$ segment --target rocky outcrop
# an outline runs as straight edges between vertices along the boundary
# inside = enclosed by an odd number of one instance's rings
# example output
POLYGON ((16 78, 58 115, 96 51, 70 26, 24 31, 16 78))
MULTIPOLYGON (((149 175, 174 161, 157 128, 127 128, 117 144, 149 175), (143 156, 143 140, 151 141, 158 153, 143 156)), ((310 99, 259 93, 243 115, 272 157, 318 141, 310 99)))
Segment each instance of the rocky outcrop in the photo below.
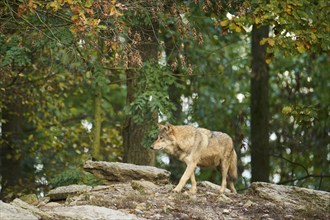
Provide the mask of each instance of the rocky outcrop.
POLYGON ((110 182, 124 182, 132 180, 139 180, 144 179, 155 183, 162 184, 169 182, 170 172, 166 170, 150 166, 145 166, 123 163, 115 162, 93 161, 87 161, 84 165, 84 169, 89 172, 90 172, 100 179, 106 180, 110 182))
POLYGON ((272 202, 282 209, 289 213, 293 213, 298 211, 307 215, 309 213, 318 213, 316 212, 330 213, 330 193, 328 192, 313 190, 299 187, 278 185, 268 183, 260 182, 255 182, 250 186, 248 193, 272 202))
POLYGON ((38 218, 38 219, 47 220, 53 220, 55 217, 53 215, 43 211, 39 209, 35 206, 27 203, 23 201, 20 199, 16 199, 10 204, 16 207, 20 208, 27 211, 38 218))
POLYGON ((0 202, 0 214, 1 220, 23 220, 21 219, 28 220, 36 220, 41 219, 37 216, 36 216, 29 211, 21 208, 14 205, 8 204, 1 201, 0 202))
MULTIPOLYGON (((219 186, 209 182, 199 182, 198 193, 189 195, 189 189, 184 189, 184 193, 172 193, 174 186, 170 184, 161 184, 145 179, 136 179, 138 175, 146 177, 146 175, 135 174, 142 168, 134 165, 120 165, 120 169, 132 167, 133 171, 126 171, 125 177, 117 177, 115 182, 114 177, 120 174, 101 174, 111 176, 111 184, 93 187, 84 185, 75 185, 59 187, 49 192, 48 197, 40 199, 36 205, 35 199, 27 199, 31 204, 16 198, 11 204, 0 202, 0 220, 24 219, 39 220, 59 220, 66 219, 70 220, 113 219, 159 219, 163 220, 182 219, 194 219, 209 220, 218 219, 222 220, 231 219, 288 219, 330 219, 330 193, 296 187, 284 186, 266 183, 253 183, 246 192, 237 194, 227 193, 219 195, 219 186), (128 177, 131 172, 133 177, 128 177)), ((106 166, 110 164, 103 162, 89 162, 90 169, 95 169, 102 164, 106 166)), ((154 168, 155 174, 149 176, 158 176, 160 171, 154 168)), ((147 169, 149 173, 154 169, 147 169)), ((165 178, 159 182, 164 183, 165 178)), ((106 168, 102 167, 98 172, 106 168)))

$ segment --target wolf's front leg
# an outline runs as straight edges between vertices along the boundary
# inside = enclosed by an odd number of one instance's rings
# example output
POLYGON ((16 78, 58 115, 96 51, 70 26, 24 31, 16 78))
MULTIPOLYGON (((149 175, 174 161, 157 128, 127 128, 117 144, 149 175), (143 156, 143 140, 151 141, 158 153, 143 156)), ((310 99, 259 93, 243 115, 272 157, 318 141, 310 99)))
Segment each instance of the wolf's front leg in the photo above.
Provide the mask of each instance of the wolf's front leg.
POLYGON ((197 164, 188 164, 186 169, 178 184, 173 190, 175 192, 180 192, 186 183, 193 173, 195 169, 197 164))

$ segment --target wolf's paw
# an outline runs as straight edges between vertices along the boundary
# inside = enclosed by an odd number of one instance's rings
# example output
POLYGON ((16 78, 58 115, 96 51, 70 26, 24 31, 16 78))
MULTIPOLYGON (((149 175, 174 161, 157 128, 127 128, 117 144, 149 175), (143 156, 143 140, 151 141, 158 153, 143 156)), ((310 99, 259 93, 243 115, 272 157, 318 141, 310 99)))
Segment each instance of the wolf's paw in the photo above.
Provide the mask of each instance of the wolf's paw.
POLYGON ((220 193, 223 194, 224 193, 226 188, 220 188, 220 193))
POLYGON ((189 194, 196 194, 197 193, 197 189, 190 189, 189 192, 189 194))
POLYGON ((177 193, 181 192, 181 189, 180 189, 176 187, 176 188, 173 189, 172 192, 176 192, 177 193))

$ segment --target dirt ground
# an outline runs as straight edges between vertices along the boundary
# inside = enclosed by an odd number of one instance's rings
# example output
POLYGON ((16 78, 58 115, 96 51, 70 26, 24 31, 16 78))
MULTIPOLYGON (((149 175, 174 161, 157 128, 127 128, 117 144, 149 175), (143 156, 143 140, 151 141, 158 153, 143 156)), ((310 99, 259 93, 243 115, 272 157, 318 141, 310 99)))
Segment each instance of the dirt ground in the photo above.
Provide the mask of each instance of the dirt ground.
POLYGON ((127 213, 133 214, 141 218, 169 220, 178 219, 199 219, 203 220, 228 219, 310 219, 329 219, 329 213, 293 207, 288 203, 278 204, 256 195, 250 190, 243 193, 234 194, 230 193, 220 194, 216 191, 199 185, 197 194, 189 194, 187 190, 181 193, 176 193, 170 192, 174 185, 165 185, 150 189, 134 187, 134 190, 130 184, 120 183, 89 192, 78 196, 69 197, 66 201, 66 205, 81 205, 85 204, 101 206, 123 211, 127 213))

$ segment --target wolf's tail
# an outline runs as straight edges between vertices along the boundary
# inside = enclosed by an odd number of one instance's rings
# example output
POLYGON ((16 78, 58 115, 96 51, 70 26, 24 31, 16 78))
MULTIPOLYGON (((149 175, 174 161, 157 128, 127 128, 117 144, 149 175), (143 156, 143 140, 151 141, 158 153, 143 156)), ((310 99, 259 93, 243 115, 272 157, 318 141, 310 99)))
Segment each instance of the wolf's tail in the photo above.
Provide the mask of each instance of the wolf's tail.
POLYGON ((233 149, 231 154, 230 161, 229 169, 228 174, 228 179, 234 182, 235 182, 238 176, 237 171, 237 155, 234 149, 233 149))

